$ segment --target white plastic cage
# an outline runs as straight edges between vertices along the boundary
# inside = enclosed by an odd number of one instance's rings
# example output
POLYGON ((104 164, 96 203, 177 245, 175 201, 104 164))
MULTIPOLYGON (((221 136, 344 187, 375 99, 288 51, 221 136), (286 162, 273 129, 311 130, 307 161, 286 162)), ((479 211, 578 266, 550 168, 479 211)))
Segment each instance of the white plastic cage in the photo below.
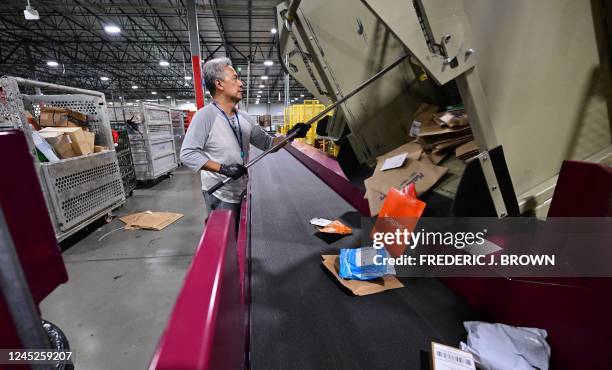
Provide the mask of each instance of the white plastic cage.
POLYGON ((104 94, 98 92, 12 77, 1 77, 0 82, 0 127, 21 129, 26 133, 32 156, 37 169, 57 239, 61 240, 74 233, 101 216, 108 214, 126 201, 111 132, 104 94), (88 115, 88 129, 96 134, 95 143, 106 147, 110 150, 78 157, 64 159, 54 162, 39 162, 36 158, 31 129, 23 114, 26 110, 36 117, 40 114, 40 109, 46 106, 63 107, 88 115), (28 86, 64 92, 67 94, 47 95, 28 95, 20 93, 19 86, 28 86))

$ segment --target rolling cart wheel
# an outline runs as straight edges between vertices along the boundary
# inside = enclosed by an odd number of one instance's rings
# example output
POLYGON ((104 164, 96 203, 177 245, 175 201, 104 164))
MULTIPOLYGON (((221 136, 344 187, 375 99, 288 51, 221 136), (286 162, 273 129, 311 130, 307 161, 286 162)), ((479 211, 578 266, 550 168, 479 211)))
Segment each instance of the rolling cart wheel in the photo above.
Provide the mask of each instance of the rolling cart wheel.
POLYGON ((114 217, 112 213, 110 212, 106 214, 104 219, 107 224, 111 223, 113 221, 114 217))
MULTIPOLYGON (((61 329, 52 323, 45 320, 41 320, 43 328, 49 339, 52 349, 60 351, 70 351, 70 346, 68 340, 66 336, 61 329)), ((74 364, 56 364, 53 368, 57 370, 74 370, 74 364)))

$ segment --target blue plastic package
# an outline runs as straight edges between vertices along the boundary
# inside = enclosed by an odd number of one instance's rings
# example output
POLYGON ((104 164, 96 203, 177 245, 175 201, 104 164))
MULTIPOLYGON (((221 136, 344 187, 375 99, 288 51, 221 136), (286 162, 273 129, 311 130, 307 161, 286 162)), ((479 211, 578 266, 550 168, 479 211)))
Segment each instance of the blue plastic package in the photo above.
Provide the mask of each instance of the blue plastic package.
POLYGON ((371 247, 365 247, 354 249, 341 249, 339 258, 340 262, 340 267, 339 276, 344 279, 366 280, 370 280, 388 275, 395 275, 395 269, 393 265, 385 264, 382 263, 383 259, 390 257, 384 248, 378 249, 371 247), (375 259, 377 255, 382 256, 375 259), (374 264, 375 261, 380 264, 374 264))

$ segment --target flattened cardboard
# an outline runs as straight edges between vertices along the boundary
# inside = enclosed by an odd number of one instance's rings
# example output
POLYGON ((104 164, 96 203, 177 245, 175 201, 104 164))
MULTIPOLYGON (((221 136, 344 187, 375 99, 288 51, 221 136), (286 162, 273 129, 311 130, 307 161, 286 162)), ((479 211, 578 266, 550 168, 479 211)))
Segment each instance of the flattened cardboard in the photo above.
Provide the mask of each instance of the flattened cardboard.
POLYGON ((478 147, 475 141, 476 140, 473 140, 463 144, 455 149, 455 156, 462 159, 470 157, 479 153, 478 147))
POLYGON ((420 195, 427 191, 437 183, 447 171, 447 168, 434 165, 425 161, 408 160, 406 164, 401 168, 380 172, 375 171, 373 176, 363 181, 367 190, 372 189, 385 194, 388 192, 389 188, 393 187, 399 190, 413 182, 415 183, 417 194, 420 195))
POLYGON ((166 212, 155 212, 147 211, 145 212, 135 213, 118 218, 126 224, 125 229, 140 229, 161 230, 183 217, 183 214, 166 212))
MULTIPOLYGON (((437 111, 438 111, 439 107, 423 103, 418 107, 413 120, 420 123, 421 127, 428 122, 432 122, 433 118, 437 111)), ((410 137, 415 137, 409 134, 410 137)))
POLYGON ((447 157, 448 153, 430 153, 432 154, 428 154, 427 157, 432 163, 432 164, 437 165, 441 162, 447 157))
POLYGON ((385 277, 367 281, 343 279, 339 277, 339 264, 338 255, 321 255, 323 264, 327 270, 331 272, 334 277, 345 287, 351 291, 355 296, 363 296, 377 293, 392 289, 401 288, 405 286, 394 276, 387 276, 385 277))

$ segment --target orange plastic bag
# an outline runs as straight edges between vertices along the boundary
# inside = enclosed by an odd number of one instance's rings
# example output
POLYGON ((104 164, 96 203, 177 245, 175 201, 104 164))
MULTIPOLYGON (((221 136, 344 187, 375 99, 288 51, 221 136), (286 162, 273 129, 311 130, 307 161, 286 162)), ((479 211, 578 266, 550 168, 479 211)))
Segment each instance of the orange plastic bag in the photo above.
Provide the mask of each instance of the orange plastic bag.
POLYGON ((352 229, 344 224, 337 220, 335 220, 328 225, 318 230, 319 232, 335 234, 347 235, 352 233, 352 229))
MULTIPOLYGON (((408 187, 404 187, 401 191, 390 187, 373 228, 371 236, 378 232, 389 233, 395 233, 396 230, 413 232, 426 206, 425 202, 420 201, 417 197, 416 189, 413 182, 408 187)), ((386 244, 385 247, 391 256, 397 257, 403 254, 407 246, 404 244, 386 244)))

